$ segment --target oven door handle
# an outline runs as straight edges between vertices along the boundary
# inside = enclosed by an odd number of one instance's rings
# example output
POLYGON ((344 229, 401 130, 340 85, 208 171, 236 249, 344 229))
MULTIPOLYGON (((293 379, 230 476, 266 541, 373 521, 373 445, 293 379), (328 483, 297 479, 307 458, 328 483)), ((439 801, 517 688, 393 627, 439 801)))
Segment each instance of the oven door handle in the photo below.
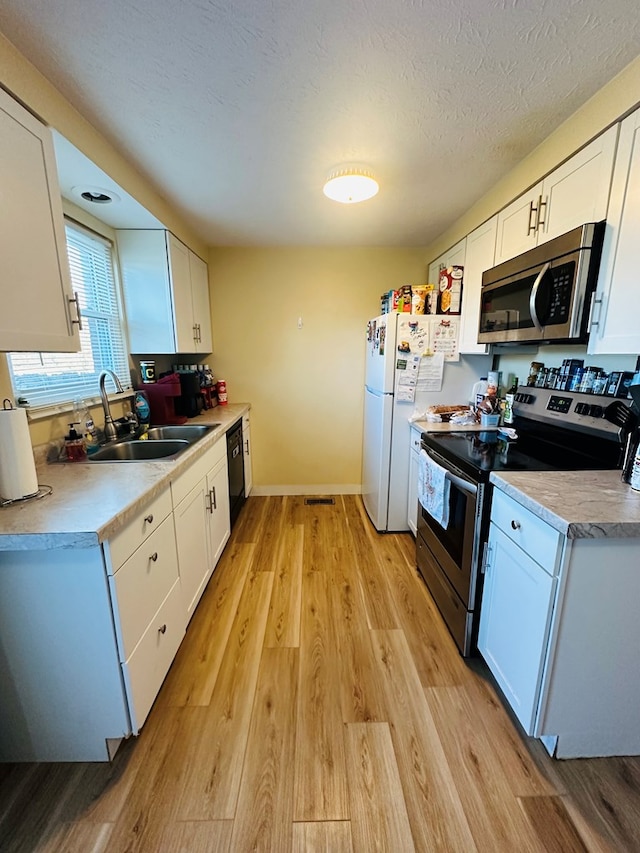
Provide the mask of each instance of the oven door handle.
POLYGON ((548 262, 543 266, 534 283, 530 295, 529 303, 530 315, 535 327, 538 331, 542 331, 543 327, 537 314, 536 307, 536 300, 539 287, 545 275, 550 268, 551 264, 548 262))
POLYGON ((446 471, 446 478, 460 490, 474 497, 477 495, 477 487, 473 484, 457 476, 449 471, 446 471))

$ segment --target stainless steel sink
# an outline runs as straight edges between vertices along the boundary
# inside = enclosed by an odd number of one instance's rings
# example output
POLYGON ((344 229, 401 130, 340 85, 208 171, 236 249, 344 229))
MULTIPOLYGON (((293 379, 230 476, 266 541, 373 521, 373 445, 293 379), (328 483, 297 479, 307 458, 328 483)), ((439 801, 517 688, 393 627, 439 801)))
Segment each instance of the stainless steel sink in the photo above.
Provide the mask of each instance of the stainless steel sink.
POLYGON ((221 425, 216 423, 209 425, 200 424, 186 425, 169 425, 152 427, 147 431, 148 439, 153 441, 173 439, 185 440, 190 443, 194 443, 203 437, 211 430, 221 425))
POLYGON ((192 442, 182 439, 159 439, 155 440, 127 440, 105 446, 87 458, 91 462, 131 462, 173 458, 188 448, 192 442))

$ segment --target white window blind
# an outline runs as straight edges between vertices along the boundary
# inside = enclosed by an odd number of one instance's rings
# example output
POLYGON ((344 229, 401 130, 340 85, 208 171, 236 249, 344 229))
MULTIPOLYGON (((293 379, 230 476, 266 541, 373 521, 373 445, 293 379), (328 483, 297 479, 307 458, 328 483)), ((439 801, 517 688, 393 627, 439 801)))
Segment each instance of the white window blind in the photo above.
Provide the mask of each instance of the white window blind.
MULTIPOLYGON (((112 260, 112 246, 109 241, 75 224, 67 223, 65 227, 72 285, 72 289, 77 292, 82 314, 83 328, 80 332, 81 350, 77 353, 10 353, 9 362, 15 396, 26 399, 33 408, 65 403, 81 398, 87 399, 97 397, 99 376, 103 369, 111 369, 117 374, 125 388, 131 387, 130 372, 112 260)), ((111 390, 112 382, 109 378, 107 387, 111 390)))

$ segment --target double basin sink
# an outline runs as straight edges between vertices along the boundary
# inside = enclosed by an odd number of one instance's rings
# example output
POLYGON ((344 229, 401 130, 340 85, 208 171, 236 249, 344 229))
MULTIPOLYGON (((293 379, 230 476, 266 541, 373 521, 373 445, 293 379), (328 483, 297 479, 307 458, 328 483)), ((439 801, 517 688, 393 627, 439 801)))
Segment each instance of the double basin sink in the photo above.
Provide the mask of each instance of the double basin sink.
POLYGON ((216 423, 208 425, 171 425, 153 427, 148 430, 146 439, 142 440, 134 436, 121 439, 102 447, 87 458, 89 462, 124 462, 147 461, 162 459, 173 459, 202 438, 209 432, 221 425, 216 423))

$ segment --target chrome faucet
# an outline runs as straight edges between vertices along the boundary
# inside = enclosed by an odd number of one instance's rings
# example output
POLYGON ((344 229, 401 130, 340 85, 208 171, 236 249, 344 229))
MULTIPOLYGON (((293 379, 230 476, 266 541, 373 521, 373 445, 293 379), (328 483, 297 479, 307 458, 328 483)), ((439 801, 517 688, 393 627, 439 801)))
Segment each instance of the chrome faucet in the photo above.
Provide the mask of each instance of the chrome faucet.
POLYGON ((104 429, 105 441, 110 442, 117 438, 117 431, 110 412, 110 407, 105 388, 105 380, 108 374, 113 378, 117 393, 123 393, 123 388, 117 375, 112 370, 103 370, 100 375, 99 380, 99 385, 100 393, 105 419, 104 429))

